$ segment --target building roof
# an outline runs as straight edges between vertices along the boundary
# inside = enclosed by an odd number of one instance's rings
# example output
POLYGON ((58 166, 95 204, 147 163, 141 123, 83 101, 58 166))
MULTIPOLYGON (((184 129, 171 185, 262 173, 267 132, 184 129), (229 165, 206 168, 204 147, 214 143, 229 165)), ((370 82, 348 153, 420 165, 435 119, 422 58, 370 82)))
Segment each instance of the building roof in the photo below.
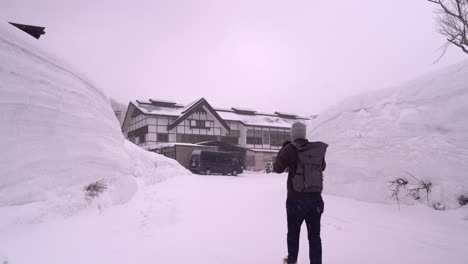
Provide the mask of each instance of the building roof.
POLYGON ((185 143, 159 143, 155 144, 152 144, 141 147, 147 150, 161 149, 164 148, 178 146, 190 146, 195 147, 212 148, 216 148, 216 146, 210 146, 197 144, 185 143))
POLYGON ((133 103, 139 110, 145 114, 163 115, 168 116, 172 116, 177 117, 181 115, 181 112, 182 108, 168 107, 156 106, 149 103, 137 101, 138 102, 133 102, 133 103))
POLYGON ((163 102, 171 106, 161 106, 161 103, 155 104, 151 101, 142 101, 138 100, 130 103, 132 104, 145 114, 152 115, 159 115, 176 117, 175 121, 171 123, 171 127, 175 126, 187 117, 187 113, 201 105, 205 105, 213 109, 214 115, 218 115, 222 125, 226 121, 236 121, 248 126, 262 126, 273 127, 290 128, 293 123, 299 120, 308 120, 308 117, 303 117, 290 113, 276 112, 272 114, 257 112, 255 110, 239 108, 220 108, 216 107, 212 108, 204 98, 202 98, 184 106, 176 103, 159 100, 156 102, 163 102))
POLYGON ((282 128, 291 128, 292 124, 297 120, 278 117, 267 115, 245 115, 229 112, 221 112, 220 110, 219 114, 224 120, 233 121, 237 121, 241 122, 246 125, 255 126, 281 127, 282 128))
POLYGON ((282 112, 276 111, 275 114, 281 117, 290 118, 297 118, 297 115, 292 113, 282 112))
POLYGON ((188 105, 188 107, 184 107, 182 111, 181 110, 182 115, 181 115, 175 120, 173 122, 169 124, 168 129, 171 130, 196 111, 201 108, 204 107, 215 117, 228 132, 230 131, 230 127, 229 126, 219 115, 216 110, 213 109, 204 98, 202 98, 197 101, 193 103, 188 105))
POLYGON ((240 114, 249 115, 255 115, 255 114, 257 111, 251 109, 235 107, 230 108, 236 113, 240 114))
POLYGON ((208 146, 229 147, 233 148, 246 150, 247 148, 237 144, 238 145, 235 145, 219 141, 215 140, 213 141, 198 142, 197 144, 205 146, 208 146))
POLYGON ((280 152, 279 151, 280 149, 273 150, 271 149, 247 149, 254 152, 274 153, 280 152))

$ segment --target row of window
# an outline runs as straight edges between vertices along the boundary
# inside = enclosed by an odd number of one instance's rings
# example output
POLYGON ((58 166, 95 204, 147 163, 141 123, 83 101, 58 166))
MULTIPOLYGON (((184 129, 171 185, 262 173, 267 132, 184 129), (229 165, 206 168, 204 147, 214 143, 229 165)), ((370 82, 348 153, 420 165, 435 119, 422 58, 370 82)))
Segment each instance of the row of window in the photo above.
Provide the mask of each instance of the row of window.
POLYGON ((248 129, 247 132, 247 144, 252 145, 262 145, 281 146, 285 141, 290 139, 290 134, 288 131, 284 130, 276 131, 266 130, 260 130, 248 129))
POLYGON ((169 142, 169 134, 163 133, 157 133, 157 142, 169 142))
MULTIPOLYGON (((239 145, 240 129, 232 129, 225 136, 221 136, 221 127, 214 127, 214 121, 210 120, 203 120, 189 119, 183 121, 176 129, 178 134, 176 140, 178 142, 189 143, 193 143, 216 140, 220 138, 222 142, 235 145, 239 145)), ((169 135, 165 126, 175 119, 164 117, 147 117, 144 115, 139 115, 133 119, 135 123, 131 124, 129 128, 131 132, 128 133, 128 137, 139 143, 146 142, 146 138, 141 136, 143 128, 147 134, 148 124, 156 125, 157 142, 169 142, 169 135)), ((252 127, 248 127, 246 141, 247 145, 268 145, 274 147, 280 147, 285 141, 290 139, 290 134, 288 130, 284 128, 274 128, 252 127)), ((227 121, 231 128, 240 127, 237 123, 227 121)), ((198 114, 197 118, 206 117, 202 114, 198 114)), ((196 118, 193 114, 191 118, 196 118)))
MULTIPOLYGON (((181 134, 177 134, 177 142, 184 143, 195 143, 207 141, 218 141, 218 136, 205 135, 181 134)), ((129 140, 137 144, 146 143, 146 134, 141 135, 129 135, 129 140)), ((222 136, 220 138, 221 142, 234 145, 239 145, 239 137, 228 137, 222 136)), ((267 145, 269 144, 263 141, 262 142, 262 138, 247 137, 247 145, 267 145)), ((270 146, 280 146, 287 140, 289 140, 289 136, 282 135, 282 137, 278 137, 274 140, 270 141, 270 146)), ((157 137, 157 142, 161 143, 165 143, 169 142, 169 134, 165 133, 156 133, 157 137)))
MULTIPOLYGON (((177 142, 184 143, 195 143, 207 141, 214 141, 218 140, 218 136, 207 135, 185 134, 177 134, 177 142)), ((271 135, 273 139, 269 142, 271 146, 281 146, 284 141, 289 140, 289 135, 271 135)), ((146 134, 133 134, 129 136, 129 140, 137 144, 146 143, 146 134)), ((239 137, 222 136, 220 139, 221 142, 234 145, 239 145, 239 137)), ((267 145, 269 144, 262 140, 262 138, 247 137, 247 145, 267 145)), ((165 133, 156 133, 156 138, 157 142, 161 143, 165 143, 169 142, 169 134, 165 133)))
MULTIPOLYGON (((200 115, 194 114, 188 119, 181 122, 177 129, 177 133, 186 133, 193 129, 199 129, 208 130, 212 128, 215 129, 208 134, 215 135, 220 135, 221 127, 215 127, 214 120, 199 120, 195 118, 206 118, 206 115, 200 115)), ((127 131, 132 131, 146 125, 154 125, 163 127, 167 127, 168 124, 175 120, 175 117, 151 117, 140 114, 131 120, 133 121, 129 126, 127 131)), ((289 134, 288 130, 283 128, 272 128, 252 127, 248 127, 247 132, 247 137, 252 138, 262 138, 262 142, 265 144, 269 144, 270 133, 275 134, 289 134)), ((239 137, 240 135, 239 123, 228 121, 227 122, 231 129, 227 136, 234 137, 239 137)), ((252 142, 260 142, 260 139, 252 139, 252 142)), ((207 132, 198 130, 201 134, 205 134, 207 132)), ((279 137, 284 138, 284 135, 279 137)))
MULTIPOLYGON (((159 117, 147 116, 143 114, 138 113, 131 121, 127 129, 131 131, 140 127, 147 125, 167 126, 177 118, 175 117, 159 117)), ((194 114, 187 119, 181 122, 180 125, 185 126, 192 128, 214 128, 215 126, 213 120, 208 120, 207 114, 194 114)), ((227 122, 231 129, 239 130, 239 122, 227 122)), ((137 111, 134 112, 137 113, 137 111)))
POLYGON ((217 140, 217 136, 207 135, 186 134, 177 134, 177 142, 184 143, 192 143, 190 144, 197 143, 207 141, 215 141, 217 140))
MULTIPOLYGON (((218 140, 218 136, 202 135, 192 135, 188 134, 188 135, 181 134, 177 136, 177 142, 184 143, 195 143, 207 141, 214 141, 218 140)), ((141 144, 146 142, 146 134, 141 135, 133 135, 129 136, 129 140, 137 144, 141 144)), ((239 138, 231 137, 220 137, 221 142, 234 145, 239 145, 239 138)), ((165 133, 156 133, 157 136, 156 139, 158 143, 165 143, 169 142, 169 134, 165 133)))

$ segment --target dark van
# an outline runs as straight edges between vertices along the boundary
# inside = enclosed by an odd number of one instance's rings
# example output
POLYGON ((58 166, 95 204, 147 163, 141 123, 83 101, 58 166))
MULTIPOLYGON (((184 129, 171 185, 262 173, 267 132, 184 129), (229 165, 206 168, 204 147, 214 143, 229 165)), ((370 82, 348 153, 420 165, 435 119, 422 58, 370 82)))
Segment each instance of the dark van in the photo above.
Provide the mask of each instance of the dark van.
POLYGON ((190 170, 195 173, 197 173, 209 175, 213 173, 217 173, 225 175, 230 174, 234 177, 243 172, 243 167, 240 162, 238 158, 234 157, 231 153, 197 150, 193 150, 190 162, 190 170))

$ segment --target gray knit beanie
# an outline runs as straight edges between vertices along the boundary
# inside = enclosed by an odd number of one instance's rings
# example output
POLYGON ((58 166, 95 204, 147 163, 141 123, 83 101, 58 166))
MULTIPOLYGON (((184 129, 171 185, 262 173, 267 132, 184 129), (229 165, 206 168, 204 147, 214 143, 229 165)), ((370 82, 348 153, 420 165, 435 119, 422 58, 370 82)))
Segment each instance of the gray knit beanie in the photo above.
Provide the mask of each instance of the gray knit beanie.
POLYGON ((291 140, 293 141, 299 138, 306 138, 306 126, 304 123, 298 122, 294 122, 291 129, 291 140))

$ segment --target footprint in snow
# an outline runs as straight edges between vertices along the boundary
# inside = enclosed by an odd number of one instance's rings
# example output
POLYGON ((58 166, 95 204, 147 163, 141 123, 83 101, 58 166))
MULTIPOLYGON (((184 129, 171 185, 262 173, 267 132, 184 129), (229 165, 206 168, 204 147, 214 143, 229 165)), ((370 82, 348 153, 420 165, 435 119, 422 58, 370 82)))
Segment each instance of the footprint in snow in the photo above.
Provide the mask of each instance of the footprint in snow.
POLYGON ((336 223, 330 222, 325 222, 323 223, 322 224, 322 228, 328 229, 331 228, 329 229, 334 229, 340 231, 341 231, 345 228, 341 225, 336 223))

